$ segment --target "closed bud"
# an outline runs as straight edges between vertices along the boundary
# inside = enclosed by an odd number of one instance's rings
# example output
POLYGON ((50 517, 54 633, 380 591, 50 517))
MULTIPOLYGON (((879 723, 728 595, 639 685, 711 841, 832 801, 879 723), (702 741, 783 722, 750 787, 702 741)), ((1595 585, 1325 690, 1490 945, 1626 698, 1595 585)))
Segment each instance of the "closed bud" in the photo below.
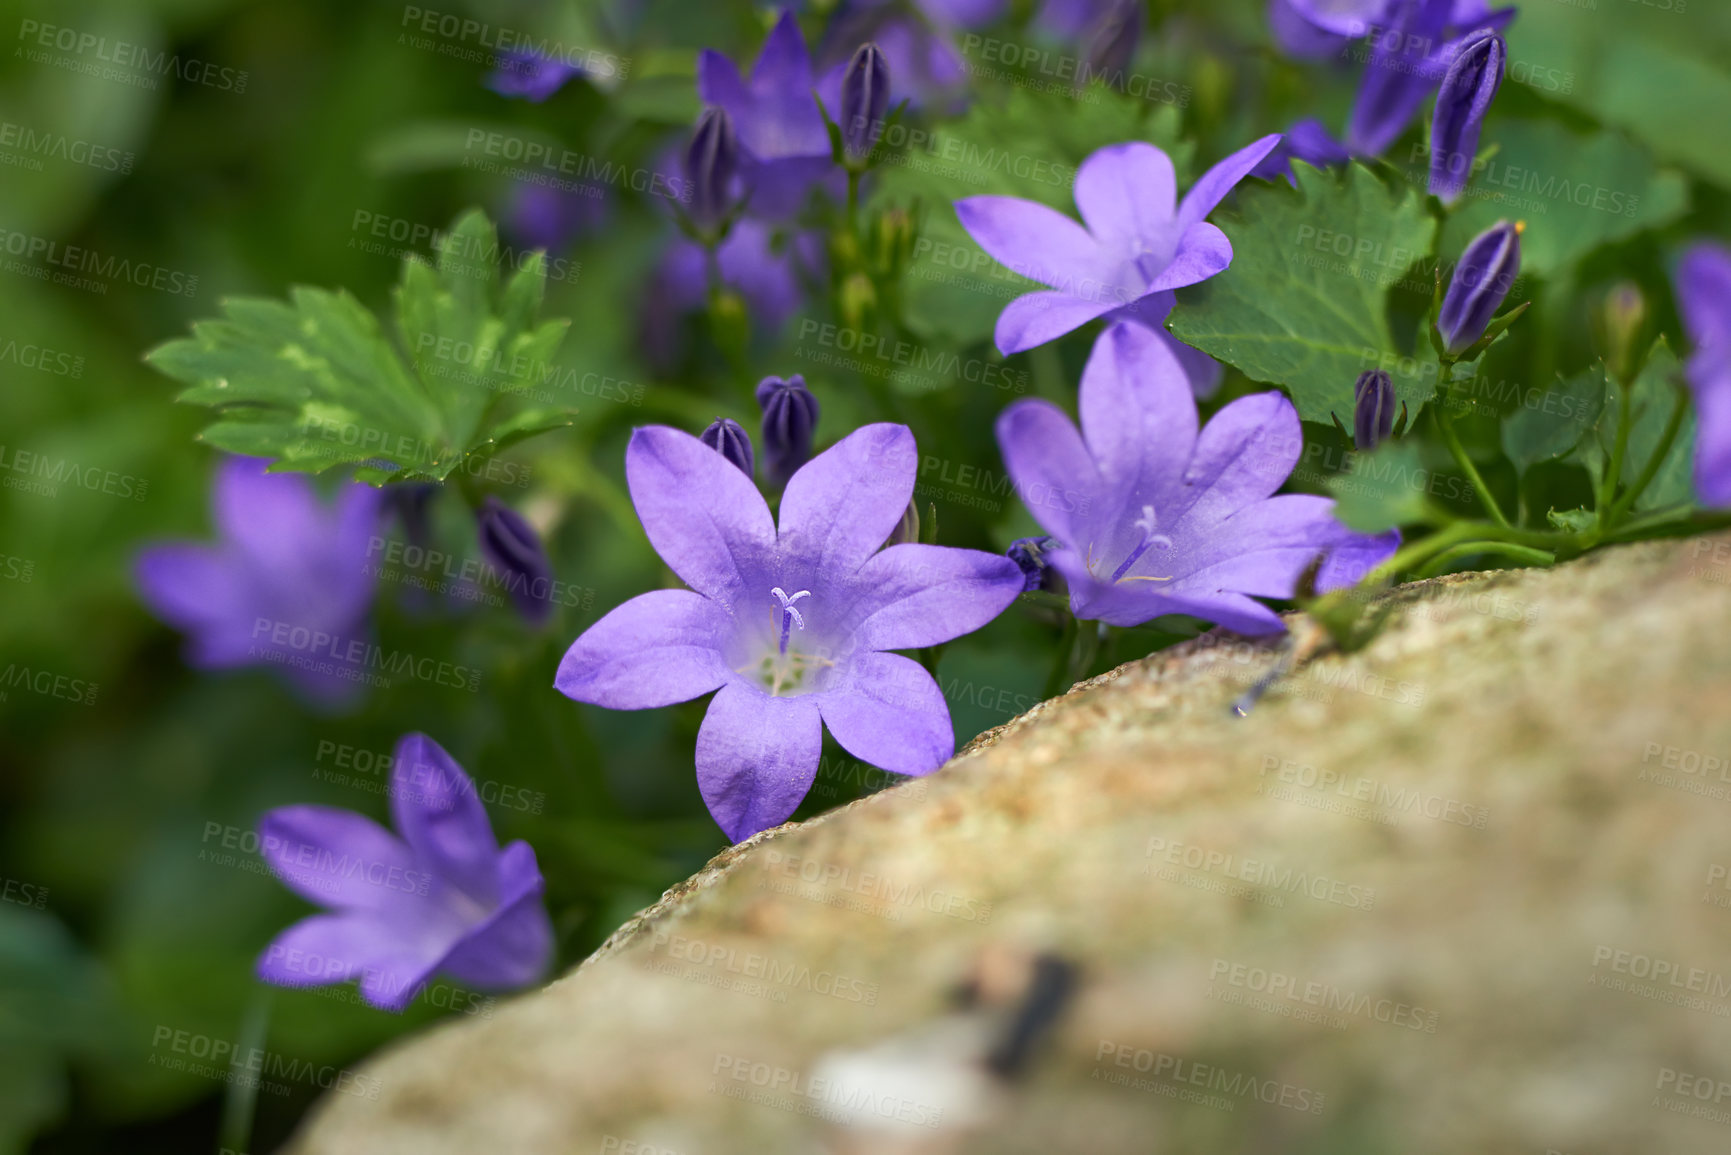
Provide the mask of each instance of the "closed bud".
POLYGON ((1043 536, 1019 539, 1012 543, 1006 554, 1021 569, 1024 579, 1024 592, 1033 592, 1046 585, 1049 571, 1046 553, 1058 543, 1054 538, 1043 536))
POLYGON ((779 488, 811 457, 813 437, 820 414, 820 405, 799 374, 785 379, 774 377, 765 378, 756 388, 756 398, 763 412, 762 441, 766 478, 779 488))
POLYGON ((842 131, 845 149, 849 159, 857 159, 869 153, 876 141, 889 103, 890 77, 887 59, 875 43, 867 43, 857 49, 850 60, 843 77, 841 93, 842 131))
POLYGON ((876 259, 879 268, 892 276, 903 267, 911 253, 915 237, 915 226, 913 217, 905 208, 893 207, 881 213, 876 223, 877 243, 876 259))
POLYGON ((749 478, 754 477, 754 449, 747 431, 735 421, 725 418, 717 418, 700 436, 700 440, 736 466, 749 478))
POLYGON ((884 543, 886 547, 900 544, 920 542, 920 533, 921 521, 916 500, 911 499, 898 524, 884 543))
POLYGON ((488 497, 477 514, 480 546, 497 582, 503 585, 520 615, 533 624, 545 623, 552 609, 553 581, 552 567, 537 533, 525 518, 495 498, 488 497))
POLYGON ((1436 326, 1448 355, 1457 357, 1478 341, 1513 287, 1520 269, 1520 235, 1525 225, 1504 220, 1498 222, 1471 241, 1456 266, 1439 311, 1436 326))
POLYGON ((1354 431, 1354 446, 1361 452, 1368 452, 1387 439, 1393 431, 1396 398, 1390 374, 1381 370, 1371 370, 1360 374, 1355 386, 1354 431))
POLYGON ((865 274, 856 272, 845 278, 839 290, 838 312, 845 325, 857 331, 865 329, 877 308, 877 294, 871 279, 865 274))
POLYGON ((709 108, 702 115, 684 154, 684 172, 691 192, 690 217, 701 228, 712 229, 726 217, 731 207, 730 185, 738 164, 738 147, 736 135, 729 114, 720 108, 709 108))
POLYGON ((1470 177, 1484 119, 1502 83, 1507 59, 1507 46, 1500 34, 1490 29, 1482 29, 1465 38, 1444 77, 1437 98, 1432 129, 1429 191, 1450 205, 1462 195, 1470 177))
POLYGON ((1597 319, 1607 365, 1615 379, 1626 385, 1639 371, 1644 351, 1643 335, 1646 323, 1646 304, 1638 286, 1630 282, 1622 282, 1612 288, 1597 319))
POLYGON ((1078 84, 1094 79, 1101 79, 1111 87, 1123 87, 1123 73, 1128 69, 1138 47, 1143 21, 1143 0, 1117 0, 1106 11, 1089 38, 1086 59, 1086 72, 1078 77, 1078 84))

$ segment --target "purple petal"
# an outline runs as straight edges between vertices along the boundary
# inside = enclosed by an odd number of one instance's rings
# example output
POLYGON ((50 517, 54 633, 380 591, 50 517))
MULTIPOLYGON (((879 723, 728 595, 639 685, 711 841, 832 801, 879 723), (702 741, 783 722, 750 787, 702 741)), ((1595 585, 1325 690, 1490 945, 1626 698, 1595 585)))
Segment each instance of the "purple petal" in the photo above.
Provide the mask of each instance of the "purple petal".
POLYGON ((710 704, 698 734, 695 756, 700 791, 713 817, 732 841, 738 841, 786 820, 811 788, 822 752, 822 722, 815 696, 773 697, 740 681, 724 685, 710 704))
POLYGON ((920 664, 897 654, 878 653, 861 655, 850 663, 843 682, 817 696, 824 723, 843 748, 865 763, 899 774, 924 775, 940 767, 954 752, 954 731, 947 704, 937 684, 920 664))
POLYGON ((257 458, 231 457, 222 461, 213 485, 214 520, 221 535, 263 565, 293 573, 305 568, 300 556, 307 542, 322 537, 323 513, 310 480, 302 473, 265 473, 266 461, 257 458))
POLYGON ((508 845, 498 859, 498 887, 501 897, 500 906, 486 921, 473 928, 450 952, 440 968, 464 984, 483 990, 509 990, 536 982, 545 972, 554 952, 553 930, 543 902, 544 884, 532 848, 521 840, 508 845))
POLYGON ((1170 263, 1147 287, 1150 293, 1175 289, 1199 283, 1225 270, 1231 263, 1233 250, 1225 234, 1212 224, 1201 222, 1186 230, 1170 263))
MULTIPOLYGON (((1308 59, 1324 59, 1339 55, 1348 45, 1350 38, 1330 31, 1313 22, 1300 6, 1301 0, 1268 0, 1268 18, 1274 39, 1284 53, 1290 56, 1308 59)), ((1371 5, 1380 4, 1380 0, 1367 0, 1371 5)))
POLYGON ((1203 221, 1214 209, 1282 140, 1279 133, 1266 136, 1228 156, 1208 170, 1192 187, 1182 200, 1177 213, 1178 227, 1186 232, 1194 225, 1203 221))
POLYGON ((1094 236, 1070 217, 1032 201, 1006 196, 975 196, 955 202, 955 211, 965 230, 992 257, 1011 271, 1081 299, 1101 295, 1106 261, 1094 236))
POLYGON ((856 606, 864 615, 854 634, 855 644, 867 650, 909 649, 937 645, 978 629, 997 617, 1019 595, 1025 580, 1019 567, 1006 556, 936 545, 905 543, 886 548, 866 562, 856 576, 862 593, 856 606))
POLYGON ((260 855, 288 889, 321 906, 345 910, 375 911, 399 904, 405 898, 429 893, 431 879, 408 845, 372 820, 351 811, 322 806, 298 805, 273 809, 260 817, 260 855))
POLYGON ((920 0, 919 7, 926 16, 941 26, 956 28, 975 28, 982 27, 997 20, 1006 7, 1006 0, 920 0))
POLYGON ((310 916, 284 930, 259 957, 254 970, 261 981, 284 987, 321 986, 361 977, 363 993, 374 1006, 399 1013, 446 952, 447 945, 432 939, 404 938, 392 923, 360 913, 310 916))
POLYGON ((1051 535, 1067 542, 1074 540, 1073 527, 1086 517, 1092 503, 1104 489, 1104 483, 1081 435, 1065 414, 1054 404, 1037 398, 1015 401, 998 418, 995 429, 1000 451, 1017 492, 1036 521, 1051 535))
POLYGON ((734 62, 716 50, 706 49, 699 53, 697 65, 697 85, 700 98, 705 104, 721 107, 736 121, 750 117, 753 112, 753 98, 734 62))
POLYGON ((1285 396, 1275 391, 1239 398, 1219 410, 1199 434, 1187 477, 1191 499, 1184 505, 1184 515, 1205 522, 1217 522, 1278 490, 1296 466, 1303 449, 1302 427, 1295 409, 1285 396))
MULTIPOLYGON (((208 624, 240 621, 250 615, 239 567, 216 547, 188 544, 167 544, 142 551, 135 564, 135 576, 141 597, 156 616, 176 628, 192 632, 208 624)), ((250 625, 238 638, 239 653, 230 660, 244 660, 244 652, 250 645, 250 625)), ((199 662, 195 664, 220 664, 215 662, 199 662)))
POLYGON ((1146 142, 1131 142, 1101 148, 1082 161, 1074 180, 1074 198, 1088 229, 1103 246, 1129 254, 1135 251, 1138 242, 1165 244, 1172 233, 1176 187, 1173 167, 1165 152, 1146 142))
POLYGON ((1126 303, 1103 293, 1100 299, 1086 300, 1059 292, 1037 291, 1015 298, 1001 313, 995 327, 995 341, 1000 351, 1006 356, 1032 348, 1060 337, 1126 303))
POLYGON ((612 709, 646 709, 687 701, 717 689, 731 674, 719 648, 729 631, 729 618, 717 604, 689 590, 659 590, 643 594, 619 606, 589 628, 570 646, 557 671, 554 687, 571 699, 612 709))
POLYGON ((727 461, 692 435, 660 425, 635 429, 626 452, 627 484, 644 529, 658 555, 693 589, 728 606, 745 596, 761 596, 755 573, 742 573, 743 559, 766 556, 775 544, 775 530, 766 503, 751 481, 727 461))
POLYGON ((782 555, 809 565, 814 573, 839 576, 853 573, 882 546, 906 510, 914 489, 919 459, 912 434, 906 426, 882 423, 861 427, 801 467, 788 482, 780 504, 777 546, 782 555))
POLYGON ((1699 243, 1687 250, 1679 263, 1676 276, 1677 305, 1689 337, 1697 347, 1719 346, 1731 336, 1731 252, 1717 244, 1699 243))
POLYGON ((1358 581, 1392 554, 1398 543, 1398 533, 1372 537, 1352 532, 1333 517, 1333 499, 1303 494, 1284 494, 1254 503, 1222 521, 1209 542, 1212 558, 1184 577, 1177 589, 1188 594, 1196 586, 1262 597, 1292 598, 1298 576, 1321 554, 1330 555, 1318 580, 1319 592, 1358 581))
POLYGON ((393 757, 390 803, 395 825, 424 867, 486 908, 499 902, 495 863, 500 850, 473 781, 442 747, 422 733, 409 733, 398 742, 393 757))
POLYGON ((1167 614, 1186 614, 1209 620, 1241 634, 1254 635, 1281 632, 1286 628, 1280 617, 1266 606, 1245 595, 1229 592, 1189 591, 1169 594, 1152 583, 1110 583, 1097 580, 1086 570, 1082 557, 1067 549, 1051 554, 1052 565, 1064 576, 1070 588, 1072 612, 1081 620, 1095 620, 1122 627, 1139 625, 1167 614))
POLYGON ((1703 505, 1716 509, 1731 508, 1731 358, 1723 347, 1700 351, 1687 362, 1685 373, 1694 397, 1697 416, 1694 475, 1696 493, 1703 505))
POLYGON ((1105 482, 1124 492, 1135 487, 1153 493, 1176 487, 1197 439, 1198 417, 1189 379, 1168 345, 1152 331, 1140 325, 1116 323, 1101 334, 1084 368, 1078 395, 1083 436, 1105 482))

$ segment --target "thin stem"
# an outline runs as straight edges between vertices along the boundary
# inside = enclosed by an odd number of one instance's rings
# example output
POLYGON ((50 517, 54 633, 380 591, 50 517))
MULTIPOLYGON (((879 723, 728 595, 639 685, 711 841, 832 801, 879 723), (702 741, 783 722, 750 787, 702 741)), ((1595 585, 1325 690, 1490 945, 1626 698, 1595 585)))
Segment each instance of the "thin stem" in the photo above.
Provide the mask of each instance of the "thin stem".
POLYGON ((847 171, 848 186, 847 191, 846 218, 850 234, 857 236, 858 232, 857 222, 858 194, 861 174, 857 169, 849 167, 847 171))
MULTIPOLYGON (((1625 517, 1635 502, 1647 488, 1662 467, 1679 432, 1687 409, 1688 397, 1679 389, 1668 423, 1654 452, 1635 481, 1610 509, 1608 517, 1604 523, 1608 527, 1614 527, 1625 517)), ((1619 428, 1619 441, 1623 440, 1619 428)))
POLYGON ((1499 527, 1509 528, 1509 522, 1502 512, 1494 496, 1471 460, 1453 428, 1452 421, 1439 407, 1433 407, 1432 412, 1435 422, 1454 458, 1473 486, 1483 506, 1499 527))
POLYGON ((1553 552, 1509 542, 1468 542, 1453 546, 1434 557, 1430 562, 1415 571, 1414 576, 1419 579, 1433 577, 1445 571, 1448 565, 1460 558, 1484 554, 1503 555, 1525 563, 1548 566, 1554 564, 1556 558, 1553 552))
MULTIPOLYGON (((226 1084, 219 1133, 219 1147, 233 1151, 248 1151, 251 1147, 252 1130, 260 1081, 256 1078, 248 1079, 235 1070, 236 1077, 226 1084)), ((237 1043, 241 1053, 250 1056, 262 1052, 266 1041, 274 991, 270 986, 259 985, 247 1007, 238 1035, 237 1043)))
POLYGON ((1630 385, 1618 379, 1618 409, 1619 417, 1612 455, 1604 479, 1598 503, 1599 515, 1598 524, 1602 527, 1608 527, 1615 512, 1614 500, 1621 477, 1621 473, 1627 450, 1631 420, 1632 401, 1630 385))
POLYGON ((1069 669, 1071 654, 1076 644, 1079 625, 1078 621, 1066 608, 1065 612, 1061 642, 1041 696, 1042 700, 1051 699, 1069 688, 1074 682, 1067 683, 1063 680, 1069 669))

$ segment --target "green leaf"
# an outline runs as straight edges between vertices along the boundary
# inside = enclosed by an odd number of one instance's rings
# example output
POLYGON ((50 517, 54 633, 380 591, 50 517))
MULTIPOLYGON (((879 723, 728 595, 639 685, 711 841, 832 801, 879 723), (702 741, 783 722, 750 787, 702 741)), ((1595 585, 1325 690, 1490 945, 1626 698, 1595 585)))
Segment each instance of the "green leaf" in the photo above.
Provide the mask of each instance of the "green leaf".
POLYGON ((484 214, 471 210, 437 241, 438 268, 417 257, 406 258, 396 295, 396 343, 375 316, 349 294, 302 287, 291 290, 289 302, 238 298, 223 302, 225 318, 194 323, 192 336, 168 342, 146 356, 154 367, 188 386, 177 399, 213 408, 217 418, 200 436, 224 451, 274 458, 275 469, 317 472, 339 465, 364 465, 363 480, 443 480, 467 459, 490 456, 515 440, 569 423, 571 411, 519 408, 514 397, 541 379, 565 332, 566 321, 537 322, 545 279, 545 256, 536 252, 520 259, 501 244, 484 214), (518 266, 501 287, 501 262, 518 266))
POLYGON ((1424 470, 1418 446, 1413 441, 1387 441, 1371 453, 1355 455, 1349 472, 1329 478, 1328 485, 1336 499, 1335 516, 1350 529, 1362 533, 1373 534, 1422 520, 1427 511, 1424 493, 1429 474, 1424 470))
POLYGON ((1561 512, 1552 509, 1547 512, 1547 521, 1554 527, 1567 532, 1580 533, 1591 527, 1597 520, 1597 513, 1585 508, 1580 508, 1561 512))
POLYGON ((1595 426, 1605 405, 1606 381, 1602 362, 1567 379, 1560 378, 1551 390, 1528 392, 1522 396, 1520 406, 1508 415, 1502 426, 1501 438, 1504 451, 1521 474, 1540 462, 1561 458, 1570 453, 1595 426))
POLYGON ((1655 0, 1651 3, 1603 0, 1591 7, 1548 0, 1518 0, 1519 14, 1507 31, 1511 81, 1526 84, 1542 96, 1564 103, 1629 132, 1662 159, 1677 162, 1721 184, 1731 183, 1731 119, 1718 112, 1731 106, 1731 78, 1723 64, 1731 52, 1731 6, 1712 0, 1655 0))
MULTIPOLYGON (((1525 220, 1527 227, 1522 237, 1522 273, 1543 278, 1568 267, 1600 247, 1676 219, 1688 209, 1686 180, 1676 171, 1658 169, 1649 154, 1616 131, 1601 131, 1589 136, 1576 133, 1552 120, 1492 118, 1487 125, 1486 144, 1497 146, 1472 179, 1467 196, 1445 223, 1440 251, 1450 255, 1462 253, 1471 239, 1501 219, 1525 220)), ((1424 184, 1423 157, 1411 178, 1424 184)))
POLYGON ((925 133, 885 134, 887 143, 906 147, 874 171, 873 208, 918 202, 922 209, 919 236, 902 282, 906 325, 919 337, 960 348, 989 339, 1000 311, 1013 298, 1045 287, 996 265, 961 227, 953 202, 975 195, 1008 195, 1036 201, 1075 217, 1071 191, 1076 167, 1097 148, 1129 140, 1150 140, 1172 156, 1181 189, 1187 182, 1193 145, 1180 142, 1178 109, 1159 105, 1151 114, 1149 103, 1102 90, 1079 102, 1044 100, 1018 86, 1002 100, 977 100, 964 118, 925 133))
MULTIPOLYGON (((1232 365, 1253 379, 1286 386, 1304 419, 1327 424, 1330 413, 1351 413, 1354 383, 1364 369, 1404 363, 1386 320, 1389 290, 1414 263, 1429 256, 1436 228, 1417 190, 1390 191, 1365 167, 1354 164, 1339 178, 1295 162, 1298 185, 1248 183, 1239 190, 1237 211, 1215 217, 1233 245, 1234 259, 1228 271, 1180 292, 1168 326, 1178 338, 1232 365)), ((1435 388, 1433 373, 1394 373, 1397 395, 1415 418, 1435 388)))

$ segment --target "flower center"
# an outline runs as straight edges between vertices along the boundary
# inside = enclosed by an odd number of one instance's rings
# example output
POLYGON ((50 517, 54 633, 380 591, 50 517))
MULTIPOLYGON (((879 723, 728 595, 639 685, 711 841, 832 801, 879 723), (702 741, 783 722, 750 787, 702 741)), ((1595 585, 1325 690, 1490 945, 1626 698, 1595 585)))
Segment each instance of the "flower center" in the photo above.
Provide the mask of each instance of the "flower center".
POLYGON ((1110 580, 1114 583, 1127 580, 1166 581, 1171 577, 1125 577, 1129 570, 1146 552, 1150 547, 1157 544, 1163 549, 1171 549, 1173 544, 1169 536, 1157 532, 1158 523, 1154 508, 1150 503, 1141 506, 1141 516, 1132 523, 1134 527, 1142 529, 1143 533, 1139 542, 1113 573, 1110 580))
POLYGON ((778 615, 780 620, 779 629, 779 653, 786 656, 791 628, 795 626, 803 630, 804 626, 803 616, 793 604, 801 599, 810 596, 810 590, 801 590, 791 595, 786 594, 781 587, 775 587, 770 591, 780 604, 778 615))
POLYGON ((794 629, 804 631, 806 624, 803 614, 794 603, 812 596, 809 590, 800 590, 790 594, 780 587, 773 587, 770 592, 775 600, 773 632, 778 640, 776 652, 764 652, 761 657, 739 668, 736 672, 755 678, 775 697, 805 692, 807 678, 814 671, 835 666, 833 659, 802 651, 797 645, 789 651, 794 629))

